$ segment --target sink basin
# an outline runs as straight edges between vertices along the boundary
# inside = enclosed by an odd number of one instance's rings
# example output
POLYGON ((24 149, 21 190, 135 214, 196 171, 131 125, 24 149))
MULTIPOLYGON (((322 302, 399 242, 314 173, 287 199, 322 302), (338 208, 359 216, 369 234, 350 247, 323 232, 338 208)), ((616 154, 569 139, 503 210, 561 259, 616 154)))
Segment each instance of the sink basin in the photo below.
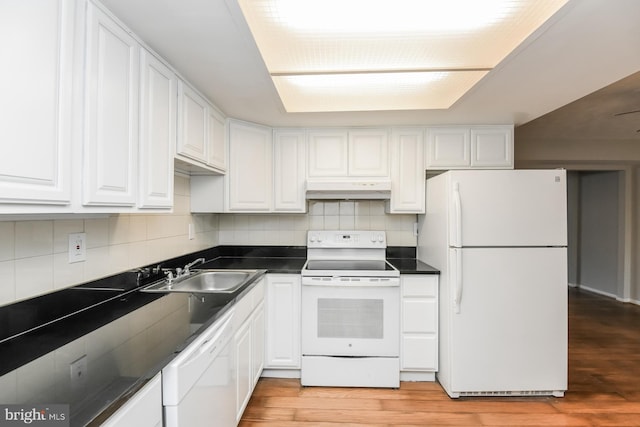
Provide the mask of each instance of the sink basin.
POLYGON ((175 279, 170 283, 166 280, 151 285, 143 290, 147 292, 177 292, 200 293, 232 293, 239 289, 250 281, 260 271, 256 270, 198 270, 186 277, 175 279))

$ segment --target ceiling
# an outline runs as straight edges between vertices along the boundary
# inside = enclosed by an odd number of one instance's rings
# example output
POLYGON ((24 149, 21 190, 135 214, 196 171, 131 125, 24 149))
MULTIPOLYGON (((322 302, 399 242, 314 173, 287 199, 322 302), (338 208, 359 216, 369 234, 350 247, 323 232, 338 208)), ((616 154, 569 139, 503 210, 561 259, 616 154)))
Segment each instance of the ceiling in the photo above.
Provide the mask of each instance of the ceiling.
POLYGON ((620 131, 621 121, 636 129, 640 128, 640 114, 612 116, 611 111, 640 110, 638 95, 640 62, 640 0, 572 0, 513 52, 448 110, 429 110, 317 113, 286 113, 282 105, 242 14, 236 0, 101 0, 105 5, 151 47, 170 62, 178 72, 205 94, 226 116, 271 126, 363 126, 453 124, 487 124, 510 123, 521 125, 580 99, 578 107, 566 110, 556 124, 574 123, 561 129, 565 132, 590 130, 598 123, 598 131, 620 131), (610 87, 591 96, 586 96, 606 86, 610 87), (620 80, 619 86, 609 85, 620 80))

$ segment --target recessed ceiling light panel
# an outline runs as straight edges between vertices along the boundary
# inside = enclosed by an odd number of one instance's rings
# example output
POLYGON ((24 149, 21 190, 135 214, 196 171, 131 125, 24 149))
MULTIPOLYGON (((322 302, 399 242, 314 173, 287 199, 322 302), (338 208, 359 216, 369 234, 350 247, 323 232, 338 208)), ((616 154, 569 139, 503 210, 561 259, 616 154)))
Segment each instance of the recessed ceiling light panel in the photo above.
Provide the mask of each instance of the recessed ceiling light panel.
POLYGON ((447 109, 487 73, 480 71, 470 72, 426 72, 346 74, 281 76, 272 77, 287 112, 360 111, 398 110, 447 109))
MULTIPOLYGON (((501 61, 561 7, 568 0, 238 0, 261 54, 288 111, 292 111, 283 95, 282 86, 290 85, 296 75, 385 73, 390 72, 458 72, 484 75, 501 61)), ((458 99, 461 94, 453 94, 448 97, 458 99)), ((331 87, 334 94, 338 87, 331 87)), ((300 77, 305 81, 314 80, 300 77)), ((385 89, 392 91, 394 86, 385 89)))

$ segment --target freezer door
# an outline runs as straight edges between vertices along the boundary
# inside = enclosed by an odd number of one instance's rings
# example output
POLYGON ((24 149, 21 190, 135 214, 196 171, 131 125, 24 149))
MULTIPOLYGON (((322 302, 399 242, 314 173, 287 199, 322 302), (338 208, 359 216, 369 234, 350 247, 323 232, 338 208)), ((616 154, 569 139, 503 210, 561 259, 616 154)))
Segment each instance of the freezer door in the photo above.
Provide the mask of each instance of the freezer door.
POLYGON ((461 171, 449 172, 449 202, 450 222, 449 245, 455 247, 545 246, 567 246, 567 211, 566 174, 564 170, 493 170, 489 171, 461 171))
POLYGON ((567 315, 567 256, 565 248, 492 248, 488 249, 451 249, 460 255, 451 254, 453 274, 463 286, 450 293, 451 299, 448 314, 450 325, 448 364, 450 371, 450 393, 483 392, 564 391, 567 387, 567 315), (457 302, 459 310, 453 309, 457 302))

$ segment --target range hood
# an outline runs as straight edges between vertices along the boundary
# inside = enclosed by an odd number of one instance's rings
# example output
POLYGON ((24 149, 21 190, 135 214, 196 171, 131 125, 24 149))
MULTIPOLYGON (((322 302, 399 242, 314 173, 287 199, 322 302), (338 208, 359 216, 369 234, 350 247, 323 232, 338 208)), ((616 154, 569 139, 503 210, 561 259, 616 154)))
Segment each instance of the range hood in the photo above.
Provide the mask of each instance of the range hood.
POLYGON ((306 191, 306 199, 335 199, 341 200, 350 199, 390 199, 391 193, 391 182, 388 180, 362 180, 352 181, 344 180, 340 181, 322 180, 307 180, 306 191))

